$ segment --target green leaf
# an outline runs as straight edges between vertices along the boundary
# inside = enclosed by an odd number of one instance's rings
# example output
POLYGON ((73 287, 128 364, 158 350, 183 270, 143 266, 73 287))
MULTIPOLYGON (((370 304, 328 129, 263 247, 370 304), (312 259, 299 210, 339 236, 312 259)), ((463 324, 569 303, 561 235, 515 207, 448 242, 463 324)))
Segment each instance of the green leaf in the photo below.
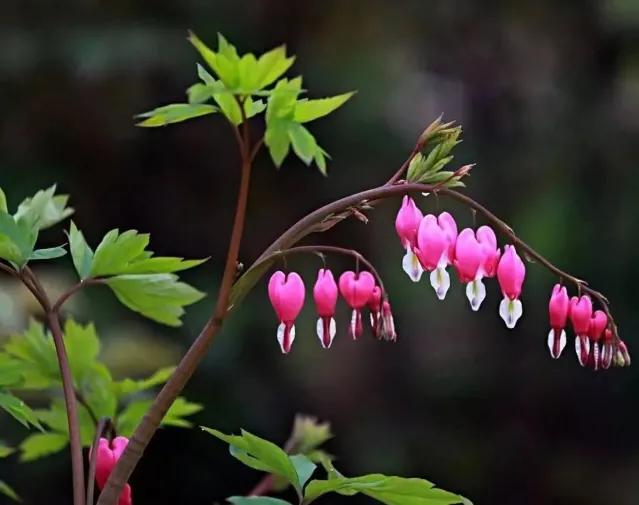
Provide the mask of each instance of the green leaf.
POLYGON ((41 433, 28 436, 21 444, 20 447, 21 452, 20 461, 25 462, 32 461, 60 451, 68 444, 68 436, 58 433, 41 433))
POLYGON ((74 265, 79 276, 82 279, 89 277, 93 262, 94 252, 88 245, 81 231, 78 230, 74 222, 72 220, 68 234, 70 245, 70 249, 74 265))
POLYGON ((7 446, 4 442, 0 441, 0 459, 5 458, 10 455, 16 450, 11 447, 7 446))
POLYGON ((53 342, 50 336, 45 333, 43 325, 31 319, 27 329, 23 333, 12 335, 6 343, 4 349, 7 354, 21 363, 21 371, 23 379, 20 385, 21 388, 32 389, 43 389, 59 383, 60 375, 53 342))
POLYGON ((284 120, 273 120, 268 125, 265 134, 265 143, 269 149, 271 157, 276 167, 279 168, 288 154, 291 142, 288 132, 287 124, 288 122, 284 120))
POLYGON ((23 364, 19 361, 4 353, 0 353, 0 387, 18 386, 22 382, 23 370, 23 364))
POLYGON ((115 229, 108 232, 96 249, 93 259, 91 270, 91 276, 100 276, 115 275, 124 272, 131 262, 140 257, 145 251, 150 239, 149 234, 140 234, 135 230, 129 230, 120 234, 119 230, 115 229))
POLYGON ((295 121, 302 123, 309 122, 327 115, 340 107, 353 96, 356 92, 350 92, 331 97, 318 99, 301 100, 297 102, 295 109, 294 117, 295 121))
POLYGON ((300 485, 302 489, 308 480, 312 475, 317 467, 317 465, 311 461, 308 457, 303 454, 297 454, 289 457, 293 464, 296 470, 298 477, 300 485))
POLYGON ((272 120, 277 119, 286 119, 293 120, 297 99, 302 90, 302 78, 298 77, 290 80, 285 78, 278 81, 268 99, 266 115, 267 127, 272 120))
POLYGON ((135 380, 128 378, 115 382, 113 386, 116 394, 119 397, 138 393, 151 388, 157 385, 165 383, 172 374, 176 367, 166 367, 158 370, 149 377, 141 380, 135 380))
POLYGON ((305 489, 304 503, 308 503, 329 492, 335 492, 348 496, 361 493, 388 505, 450 505, 463 503, 462 497, 452 493, 434 487, 432 483, 424 479, 389 476, 381 474, 372 474, 354 478, 339 477, 327 480, 312 480, 305 489))
POLYGON ((227 435, 217 430, 205 427, 200 427, 206 432, 222 440, 230 445, 231 454, 246 465, 252 468, 284 477, 289 482, 295 487, 299 493, 301 490, 301 484, 294 464, 285 451, 273 443, 242 430, 240 436, 227 435))
POLYGON ((26 263, 32 252, 37 238, 37 226, 29 224, 27 220, 17 220, 12 216, 4 212, 0 211, 0 258, 11 262, 20 267, 26 263))
MULTIPOLYGON (((50 431, 62 436, 68 441, 68 423, 66 407, 64 401, 60 398, 56 398, 51 403, 48 409, 40 409, 35 411, 38 418, 42 423, 46 424, 50 431)), ((91 445, 93 441, 95 433, 95 424, 87 409, 82 405, 78 405, 78 422, 80 430, 80 437, 83 448, 91 445)))
MULTIPOLYGON (((117 417, 116 423, 118 433, 127 436, 131 435, 151 405, 152 400, 134 400, 128 404, 122 412, 117 417)), ((165 416, 161 424, 167 426, 190 428, 193 424, 184 418, 196 413, 204 409, 202 405, 190 402, 182 397, 178 397, 165 416)))
POLYGON ((204 294, 187 284, 178 281, 178 277, 173 274, 149 274, 147 275, 120 275, 107 279, 106 284, 112 289, 119 301, 132 310, 157 322, 172 326, 182 325, 180 317, 185 313, 183 307, 194 303, 203 298, 204 294))
POLYGON ((228 43, 222 35, 218 33, 218 51, 217 53, 211 49, 193 33, 189 32, 189 40, 198 51, 207 64, 224 83, 229 89, 233 89, 239 85, 239 65, 240 59, 234 46, 228 43))
POLYGON ((8 210, 6 196, 4 192, 0 186, 0 211, 7 213, 8 213, 8 210))
POLYGON ((13 417, 19 422, 26 427, 29 428, 30 425, 42 430, 42 428, 34 411, 29 407, 20 399, 7 392, 0 392, 0 407, 13 417))
POLYGON ((17 502, 21 502, 20 498, 12 488, 5 482, 1 480, 0 481, 0 494, 3 494, 9 498, 17 502))
POLYGON ((17 222, 25 223, 28 227, 36 232, 50 227, 65 219, 74 213, 74 209, 66 207, 69 197, 68 195, 55 195, 56 186, 54 185, 47 189, 38 191, 33 197, 27 198, 20 204, 14 217, 17 222))
POLYGON ((209 104, 197 103, 181 103, 177 104, 171 104, 159 107, 147 112, 136 115, 137 118, 147 118, 136 124, 136 126, 145 127, 155 127, 164 126, 169 124, 181 122, 194 118, 199 117, 217 112, 219 110, 214 106, 209 104))
POLYGON ((286 57, 286 46, 282 45, 261 55, 257 62, 257 88, 261 89, 276 81, 280 77, 288 70, 295 60, 294 56, 290 57, 286 57))
POLYGON ((299 414, 295 416, 292 438, 296 451, 306 454, 314 450, 333 437, 329 422, 319 422, 315 417, 299 414))
POLYGON ((57 258, 61 257, 66 255, 67 251, 63 247, 59 246, 60 247, 46 248, 42 249, 38 249, 32 252, 28 259, 29 261, 36 260, 45 260, 57 258))
POLYGON ((193 427, 192 423, 184 418, 199 412, 203 409, 203 405, 188 401, 182 397, 178 397, 171 406, 162 421, 163 425, 187 428, 193 427))
POLYGON ((318 147, 315 139, 311 133, 302 125, 296 122, 289 122, 287 131, 295 153, 308 166, 313 160, 318 147))
POLYGON ((235 505, 291 505, 290 503, 284 500, 266 496, 234 496, 227 498, 227 501, 235 505))

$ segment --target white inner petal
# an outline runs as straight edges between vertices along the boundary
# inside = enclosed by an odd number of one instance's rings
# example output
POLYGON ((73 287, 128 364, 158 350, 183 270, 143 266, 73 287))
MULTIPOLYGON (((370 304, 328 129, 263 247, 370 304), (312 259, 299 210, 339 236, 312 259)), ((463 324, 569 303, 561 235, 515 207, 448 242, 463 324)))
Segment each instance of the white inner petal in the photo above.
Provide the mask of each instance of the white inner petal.
MULTIPOLYGON (((285 323, 280 323, 277 329, 277 339, 281 349, 283 353, 286 353, 285 344, 284 338, 285 338, 286 327, 285 323)), ((290 329, 289 340, 290 338, 289 347, 289 351, 295 337, 295 327, 293 324, 290 329)))
POLYGON ((585 337, 575 336, 575 349, 578 361, 582 367, 586 366, 588 357, 590 350, 590 343, 589 338, 585 337))
POLYGON ((521 302, 519 299, 511 300, 505 296, 500 304, 499 309, 499 313, 501 317, 504 321, 506 325, 509 329, 513 329, 523 313, 523 307, 521 302))
POLYGON ((407 249, 402 261, 402 265, 403 269, 409 277, 413 282, 419 282, 422 276, 423 270, 416 255, 409 246, 407 249))
POLYGON ((435 291, 437 296, 439 300, 444 300, 447 292, 450 286, 450 277, 447 271, 442 267, 438 267, 430 273, 430 281, 431 285, 435 291))
POLYGON ((555 359, 559 358, 566 344, 566 334, 564 330, 561 330, 561 333, 559 335, 559 341, 556 356, 555 353, 555 347, 556 333, 554 329, 551 329, 548 335, 547 345, 550 351, 551 356, 555 359))
POLYGON ((327 349, 331 346, 333 340, 336 334, 336 323, 334 318, 330 319, 328 327, 328 345, 325 345, 324 340, 324 320, 321 316, 317 321, 316 328, 317 335, 319 339, 322 346, 327 349))
POLYGON ((470 305, 473 311, 477 311, 486 297, 486 290, 485 286, 480 278, 479 278, 466 284, 466 295, 470 303, 470 305))

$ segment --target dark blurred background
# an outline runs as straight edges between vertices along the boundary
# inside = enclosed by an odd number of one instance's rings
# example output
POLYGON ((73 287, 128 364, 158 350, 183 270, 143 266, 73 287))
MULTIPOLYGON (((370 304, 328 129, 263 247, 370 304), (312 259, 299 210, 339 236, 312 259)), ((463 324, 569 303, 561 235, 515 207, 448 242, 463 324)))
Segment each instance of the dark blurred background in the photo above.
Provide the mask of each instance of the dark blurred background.
MULTIPOLYGON (((161 129, 135 129, 132 115, 183 98, 185 89, 196 80, 196 54, 185 39, 188 28, 213 45, 218 30, 243 50, 263 51, 283 42, 299 57, 295 67, 315 97, 356 89, 359 94, 339 112, 311 126, 319 141, 333 157, 328 178, 290 158, 278 172, 263 153, 256 166, 242 260, 249 264, 280 232, 305 213, 340 196, 384 182, 408 154, 421 130, 441 113, 464 124, 464 139, 454 163, 477 162, 466 191, 511 223, 520 236, 565 269, 605 291, 632 352, 639 321, 636 311, 637 264, 639 89, 639 4, 636 0, 440 2, 329 1, 69 0, 62 2, 3 2, 0 11, 0 182, 13 206, 40 188, 57 182, 61 191, 72 194, 76 222, 93 244, 112 226, 152 232, 152 248, 159 253, 212 258, 207 265, 185 276, 198 287, 214 295, 223 265, 238 177, 236 149, 223 119, 213 116, 161 129)), ((529 265, 523 300, 526 313, 514 332, 506 329, 496 312, 500 296, 494 281, 480 314, 471 313, 461 287, 455 280, 445 303, 438 302, 426 281, 413 285, 400 269, 402 251, 392 228, 398 201, 375 209, 368 226, 351 219, 321 237, 321 241, 360 248, 378 265, 392 297, 400 340, 394 346, 363 338, 355 344, 346 337, 346 308, 340 307, 338 336, 331 351, 323 351, 317 342, 312 304, 306 303, 292 354, 283 358, 275 340, 276 322, 262 281, 230 320, 185 392, 188 398, 207 404, 194 422, 232 431, 241 427, 283 443, 297 411, 331 421, 337 437, 327 445, 343 473, 354 475, 375 471, 425 477, 480 504, 635 504, 639 501, 638 368, 595 373, 578 367, 571 339, 561 361, 551 360, 546 347, 548 297, 555 279, 538 265, 529 265)), ((196 430, 164 429, 155 437, 132 480, 136 504, 209 503, 247 492, 260 476, 231 459, 223 445, 196 430)), ((184 328, 172 330, 144 321, 98 289, 78 298, 75 308, 79 320, 95 319, 104 341, 103 355, 117 376, 140 374, 177 361, 207 317, 213 296, 190 309, 184 328)), ((0 472, 30 504, 67 503, 71 499, 67 452, 29 464, 3 459, 0 472)), ((2 333, 23 328, 34 304, 3 279, 2 333)), ((51 286, 62 289, 73 281, 69 260, 39 270, 51 286)), ((444 199, 421 202, 424 210, 452 209, 461 227, 474 224, 471 213, 444 199)), ((307 257, 290 260, 289 266, 302 272, 310 289, 321 261, 307 257)), ((1 419, 3 439, 16 442, 26 433, 5 417, 1 419)), ((59 227, 43 236, 53 246, 64 240, 59 227)), ((335 271, 352 266, 346 261, 328 258, 335 271)))

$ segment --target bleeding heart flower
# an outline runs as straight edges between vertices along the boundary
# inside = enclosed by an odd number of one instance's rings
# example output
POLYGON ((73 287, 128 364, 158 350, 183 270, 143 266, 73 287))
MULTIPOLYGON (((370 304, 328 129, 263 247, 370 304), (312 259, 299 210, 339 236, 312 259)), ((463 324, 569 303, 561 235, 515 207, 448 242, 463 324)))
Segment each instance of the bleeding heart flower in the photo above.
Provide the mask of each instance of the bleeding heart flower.
POLYGON ((615 350, 614 347, 614 341, 613 334, 611 330, 607 328, 604 331, 602 342, 600 364, 603 369, 609 369, 612 363, 615 350))
POLYGON ((591 318, 588 335, 591 345, 588 363, 594 370, 598 370, 601 366, 601 354, 599 341, 600 341, 608 323, 607 315, 602 310, 596 310, 591 318))
POLYGON ((381 318, 382 324, 381 337, 383 340, 395 342, 397 338, 392 312, 390 304, 388 300, 384 300, 382 304, 381 318))
POLYGON ((450 286, 450 277, 445 268, 453 262, 457 237, 457 226, 453 217, 448 212, 443 212, 437 218, 431 214, 425 216, 420 223, 417 234, 417 246, 414 251, 418 258, 423 268, 431 272, 430 277, 430 282, 440 300, 444 299, 450 286))
POLYGON ((575 340, 575 348, 578 360, 581 366, 586 366, 590 350, 590 341, 588 336, 592 314, 592 301, 588 295, 584 295, 580 297, 572 297, 570 301, 570 317, 574 331, 576 335, 575 340))
POLYGON ((336 334, 336 325, 334 317, 335 309, 338 296, 338 288, 331 271, 327 269, 319 269, 318 276, 313 291, 314 299, 317 311, 319 316, 316 327, 318 337, 323 347, 329 349, 336 334))
MULTIPOLYGON (((105 438, 99 438, 97 449, 95 478, 99 488, 103 489, 110 475, 118 460, 124 451, 128 443, 128 438, 120 436, 110 441, 105 438)), ((119 498, 118 505, 132 505, 132 495, 130 485, 126 484, 121 493, 119 498)))
POLYGON ((356 273, 352 271, 346 271, 339 277, 339 289, 342 296, 350 307, 353 309, 351 320, 349 327, 349 334, 354 339, 358 338, 363 332, 361 309, 366 306, 372 295, 375 287, 375 280, 372 274, 366 271, 356 273))
POLYGON ((570 301, 568 296, 566 287, 556 284, 553 288, 552 294, 549 303, 549 316, 551 329, 548 335, 547 341, 551 356, 555 359, 559 358, 566 344, 566 335, 565 328, 569 312, 569 305, 570 301))
POLYGON ((382 292, 380 286, 375 286, 367 305, 370 312, 370 322, 373 335, 378 338, 381 338, 382 328, 382 316, 381 312, 382 308, 382 292))
POLYGON ((477 311, 486 295, 485 287, 481 281, 481 273, 480 268, 484 260, 484 255, 483 250, 472 229, 467 228, 462 230, 456 240, 454 265, 456 269, 461 282, 466 284, 466 294, 471 306, 472 310, 477 311))
POLYGON ((412 281, 417 282, 421 279, 423 270, 416 255, 413 251, 417 241, 417 231, 421 222, 423 215, 412 198, 408 196, 404 196, 401 208, 398 212, 395 223, 396 230, 402 244, 406 251, 402 261, 402 267, 412 281))
POLYGON ((303 307, 305 295, 305 289, 304 284, 300 276, 294 272, 289 273, 288 276, 282 271, 277 271, 271 277, 268 286, 268 291, 270 300, 280 322, 277 331, 277 339, 284 354, 290 352, 295 336, 295 329, 294 322, 303 307))
POLYGON ((523 307, 519 298, 525 276, 525 265, 518 255, 514 246, 510 245, 506 245, 502 256, 497 267, 497 277, 502 293, 504 297, 500 304, 499 313, 508 328, 513 329, 523 313, 523 307))

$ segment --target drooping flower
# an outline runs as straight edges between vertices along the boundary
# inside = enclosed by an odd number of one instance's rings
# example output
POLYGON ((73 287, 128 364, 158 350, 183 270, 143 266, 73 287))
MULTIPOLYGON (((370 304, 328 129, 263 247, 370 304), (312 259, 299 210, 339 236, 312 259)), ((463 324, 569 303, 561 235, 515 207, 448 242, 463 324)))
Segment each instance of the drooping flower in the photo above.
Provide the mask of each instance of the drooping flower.
POLYGON ((370 322, 373 335, 378 338, 381 338, 382 328, 382 292, 380 286, 375 286, 371 295, 367 303, 368 308, 370 312, 370 322))
POLYGON ((499 249, 497 246, 497 239, 495 233, 491 227, 483 224, 476 232, 477 239, 481 246, 484 255, 483 260, 480 266, 480 272, 482 277, 491 278, 495 276, 497 272, 497 268, 501 254, 499 249))
POLYGON ((395 342, 397 338, 392 312, 390 304, 388 300, 384 300, 382 304, 381 317, 381 337, 383 340, 395 342))
MULTIPOLYGON (((103 489, 110 475, 118 460, 124 451, 128 443, 128 438, 120 436, 110 441, 105 438, 100 438, 97 447, 95 478, 99 488, 103 489)), ((132 495, 130 485, 126 484, 121 493, 119 498, 118 505, 132 505, 132 495)))
POLYGON ((602 310, 596 310, 591 318, 588 335, 591 346, 588 363, 594 370, 598 370, 601 366, 601 357, 599 341, 602 337, 608 323, 607 315, 602 310))
POLYGON ((352 271, 346 271, 339 277, 339 289, 342 296, 352 309, 352 315, 349 327, 349 335, 354 339, 358 338, 363 332, 361 309, 365 307, 372 296, 375 285, 375 280, 372 274, 366 271, 356 273, 352 271))
POLYGON ((525 276, 525 265, 517 253, 515 247, 511 245, 506 245, 497 267, 497 277, 502 293, 504 297, 500 304, 499 313, 508 328, 513 329, 523 313, 523 307, 519 298, 525 276))
POLYGON ((420 223, 417 234, 417 246, 414 251, 424 269, 430 271, 430 282, 440 300, 444 299, 450 286, 450 277, 445 268, 453 262, 457 237, 457 226, 453 217, 448 212, 442 212, 437 218, 431 214, 425 216, 420 223))
POLYGON ((608 327, 604 331, 602 342, 600 364, 602 369, 609 369, 612 363, 614 354, 614 339, 612 331, 608 327))
POLYGON ((588 295, 584 295, 579 298, 575 296, 570 299, 570 317, 573 328, 576 335, 575 340, 575 349, 580 365, 584 367, 587 363, 590 351, 590 341, 588 337, 592 313, 592 301, 588 295))
POLYGON ((317 312, 319 316, 316 328, 317 334, 322 346, 326 349, 330 348, 336 333, 336 325, 334 317, 335 309, 338 296, 338 288, 332 273, 329 269, 320 269, 313 290, 313 294, 317 312))
POLYGON ((631 365, 631 358, 627 347, 624 341, 619 340, 617 346, 617 350, 615 358, 615 362, 616 366, 622 367, 631 365))
POLYGON ((423 270, 414 252, 417 240, 417 231, 421 222, 423 215, 412 198, 407 195, 403 199, 401 207, 396 217, 395 226, 398 235, 402 244, 406 251, 402 261, 402 267, 412 281, 417 282, 421 279, 423 270))
POLYGON ((562 286, 558 283, 553 288, 552 294, 549 303, 549 316, 551 329, 548 335, 547 343, 551 356, 555 359, 559 358, 566 344, 566 337, 565 328, 569 312, 569 306, 570 302, 566 287, 562 286))
POLYGON ((480 268, 484 259, 484 255, 483 250, 472 229, 467 228, 462 230, 456 240, 454 265, 456 269, 461 282, 466 284, 466 294, 471 306, 472 310, 478 310, 486 294, 485 288, 481 280, 481 275, 480 268))
POLYGON ((294 321, 299 314, 303 306, 305 295, 305 289, 304 284, 300 276, 294 272, 289 273, 288 276, 282 271, 277 271, 271 277, 268 286, 268 291, 270 300, 280 322, 277 331, 277 339, 284 354, 290 352, 295 336, 295 330, 294 321))

